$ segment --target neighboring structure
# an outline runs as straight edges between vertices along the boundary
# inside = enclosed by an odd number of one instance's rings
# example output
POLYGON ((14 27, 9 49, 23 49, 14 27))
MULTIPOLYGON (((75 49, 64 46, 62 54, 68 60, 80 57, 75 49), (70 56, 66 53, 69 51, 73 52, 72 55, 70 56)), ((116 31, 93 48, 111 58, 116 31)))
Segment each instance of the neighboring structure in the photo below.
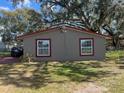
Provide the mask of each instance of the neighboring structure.
POLYGON ((6 48, 5 44, 1 41, 0 42, 0 51, 4 51, 6 48))
POLYGON ((63 26, 55 26, 45 29, 47 30, 42 30, 30 33, 20 36, 18 36, 18 40, 23 40, 24 46, 24 53, 25 57, 27 55, 32 57, 37 60, 74 60, 103 60, 105 57, 105 51, 106 53, 105 45, 106 39, 104 38, 108 36, 106 36, 96 33, 87 29, 82 28, 73 26, 74 27, 65 25, 63 26))

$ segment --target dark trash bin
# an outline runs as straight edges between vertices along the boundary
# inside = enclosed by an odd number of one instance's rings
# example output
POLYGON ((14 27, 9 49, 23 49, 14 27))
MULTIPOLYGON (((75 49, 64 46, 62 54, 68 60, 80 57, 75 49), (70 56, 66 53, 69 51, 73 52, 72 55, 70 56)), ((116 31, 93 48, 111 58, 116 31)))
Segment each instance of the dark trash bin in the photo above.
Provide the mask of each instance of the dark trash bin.
POLYGON ((23 55, 23 48, 21 47, 13 47, 11 50, 11 56, 14 57, 19 57, 23 55))

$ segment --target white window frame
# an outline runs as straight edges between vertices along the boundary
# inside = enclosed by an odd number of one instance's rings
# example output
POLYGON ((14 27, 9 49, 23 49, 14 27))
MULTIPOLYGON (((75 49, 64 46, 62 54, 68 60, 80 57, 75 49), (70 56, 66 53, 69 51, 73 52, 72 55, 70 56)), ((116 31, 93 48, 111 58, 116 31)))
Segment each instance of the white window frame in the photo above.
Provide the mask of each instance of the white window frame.
POLYGON ((51 47, 51 40, 49 39, 39 39, 37 40, 36 41, 36 56, 39 57, 47 57, 51 56, 51 49, 50 51, 51 47), (39 47, 38 44, 40 42, 45 42, 43 41, 48 41, 48 47, 47 48, 45 47, 39 47), (41 54, 39 53, 39 49, 48 49, 48 54, 41 54))
POLYGON ((94 43, 93 38, 81 38, 80 41, 80 55, 82 56, 84 56, 87 55, 85 56, 92 55, 94 54, 94 43), (82 42, 85 41, 91 41, 91 46, 90 47, 84 46, 82 46, 82 42), (86 49, 91 48, 91 52, 89 53, 84 53, 82 50, 82 48, 86 49))

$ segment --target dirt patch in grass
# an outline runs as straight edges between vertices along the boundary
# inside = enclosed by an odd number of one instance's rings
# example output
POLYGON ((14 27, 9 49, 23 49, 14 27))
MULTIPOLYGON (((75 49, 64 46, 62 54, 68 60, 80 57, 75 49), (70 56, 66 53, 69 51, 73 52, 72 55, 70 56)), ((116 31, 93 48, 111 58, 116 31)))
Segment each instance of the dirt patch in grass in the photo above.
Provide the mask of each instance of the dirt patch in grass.
POLYGON ((80 88, 74 91, 73 93, 103 93, 107 91, 108 91, 108 89, 102 86, 99 86, 93 83, 88 83, 90 84, 86 84, 88 85, 84 87, 86 88, 80 88))

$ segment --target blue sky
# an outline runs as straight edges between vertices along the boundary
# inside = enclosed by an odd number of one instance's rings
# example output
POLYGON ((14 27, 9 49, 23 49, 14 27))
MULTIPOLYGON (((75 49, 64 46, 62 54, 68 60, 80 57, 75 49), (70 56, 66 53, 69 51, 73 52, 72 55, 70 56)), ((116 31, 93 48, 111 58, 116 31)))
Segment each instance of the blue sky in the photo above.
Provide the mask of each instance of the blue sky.
MULTIPOLYGON (((32 8, 38 12, 41 13, 40 10, 41 9, 40 4, 35 2, 35 0, 24 0, 23 4, 21 1, 16 7, 18 8, 22 8, 22 6, 27 8, 31 8, 32 10, 32 8)), ((12 2, 9 1, 11 0, 0 0, 0 10, 5 10, 10 11, 15 10, 13 4, 12 6, 12 2)), ((56 5, 52 7, 52 11, 56 13, 60 12, 62 8, 61 6, 57 5, 56 5)), ((49 21, 51 21, 51 16, 45 16, 45 19, 49 21)))
MULTIPOLYGON (((36 10, 36 11, 40 11, 40 4, 35 2, 32 0, 24 0, 23 6, 28 8, 32 8, 36 10)), ((7 2, 10 0, 0 0, 0 11, 1 9, 6 10, 10 10, 8 11, 14 10, 14 8, 11 2, 7 2)), ((22 8, 22 3, 20 2, 18 6, 17 4, 17 8, 22 8)))

